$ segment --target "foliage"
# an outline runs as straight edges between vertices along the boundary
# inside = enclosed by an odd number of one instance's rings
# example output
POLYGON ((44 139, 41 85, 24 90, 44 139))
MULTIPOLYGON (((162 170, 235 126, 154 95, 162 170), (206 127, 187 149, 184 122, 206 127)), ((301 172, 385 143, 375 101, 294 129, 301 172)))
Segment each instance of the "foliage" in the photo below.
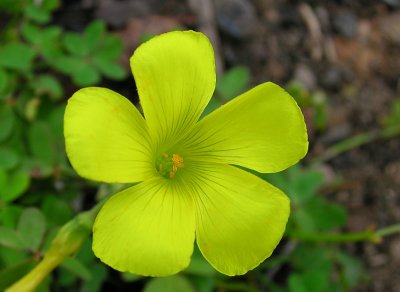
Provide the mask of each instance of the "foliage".
POLYGON ((287 87, 287 91, 294 97, 301 108, 312 108, 313 117, 312 119, 315 129, 321 131, 325 129, 327 125, 327 98, 324 93, 325 92, 320 91, 310 92, 304 88, 304 87, 301 83, 296 81, 291 81, 287 87))
MULTIPOLYGON (((56 231, 82 208, 80 181, 67 162, 65 151, 63 133, 63 117, 65 106, 65 98, 73 86, 88 86, 97 84, 103 77, 118 80, 125 78, 126 72, 117 62, 122 52, 122 43, 120 39, 108 33, 105 24, 101 21, 95 21, 89 24, 83 32, 69 32, 52 23, 52 14, 60 5, 59 0, 29 1, 0 1, 0 10, 7 24, 0 34, 1 45, 0 50, 0 245, 0 291, 4 289, 25 274, 39 261, 56 231)), ((50 284, 60 287, 72 287, 78 283, 78 279, 83 279, 87 290, 96 291, 106 277, 106 268, 96 261, 88 244, 85 255, 66 260, 61 267, 59 281, 55 283, 49 279, 43 283, 39 291, 47 291, 50 284), (93 270, 96 276, 92 276, 93 270)))
MULTIPOLYGON (((311 242, 287 242, 293 245, 288 254, 278 254, 274 260, 281 259, 281 265, 285 263, 290 265, 293 270, 286 283, 288 291, 347 291, 364 278, 361 264, 359 260, 341 250, 340 246, 311 242), (337 275, 341 276, 340 280, 336 279, 337 275)), ((303 169, 298 166, 293 166, 283 173, 263 175, 268 181, 283 189, 290 196, 292 204, 292 213, 285 233, 290 237, 302 232, 331 232, 345 226, 347 215, 346 209, 335 203, 329 202, 319 191, 324 183, 324 175, 319 169, 303 169)))
POLYGON ((383 123, 384 127, 388 128, 393 127, 398 127, 400 124, 400 100, 394 100, 391 107, 392 110, 384 120, 383 123))

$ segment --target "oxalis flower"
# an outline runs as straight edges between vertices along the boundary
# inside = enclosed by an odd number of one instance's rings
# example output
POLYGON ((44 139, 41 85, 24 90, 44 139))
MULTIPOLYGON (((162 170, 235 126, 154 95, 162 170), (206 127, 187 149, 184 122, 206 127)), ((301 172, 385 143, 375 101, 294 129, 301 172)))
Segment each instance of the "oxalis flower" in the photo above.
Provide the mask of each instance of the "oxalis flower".
POLYGON ((112 183, 138 183, 112 196, 104 205, 97 216, 93 229, 93 252, 105 263, 115 269, 143 275, 162 276, 174 274, 188 266, 193 250, 195 238, 201 253, 216 270, 228 275, 243 274, 257 266, 272 253, 283 235, 290 211, 288 198, 280 190, 241 168, 246 168, 265 173, 281 171, 297 162, 306 154, 308 146, 306 128, 302 114, 294 99, 274 83, 264 83, 239 96, 202 119, 200 117, 215 88, 216 79, 213 49, 208 39, 203 34, 191 31, 164 33, 141 45, 132 56, 131 65, 145 117, 124 97, 108 89, 94 87, 81 89, 70 98, 65 112, 65 128, 66 150, 72 165, 80 176, 93 180, 112 183))

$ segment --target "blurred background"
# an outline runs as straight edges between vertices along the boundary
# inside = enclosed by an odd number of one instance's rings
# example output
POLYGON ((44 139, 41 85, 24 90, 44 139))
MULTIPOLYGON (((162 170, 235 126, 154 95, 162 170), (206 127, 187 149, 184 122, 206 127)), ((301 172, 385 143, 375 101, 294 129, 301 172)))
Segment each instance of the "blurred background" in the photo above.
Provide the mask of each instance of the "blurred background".
POLYGON ((281 85, 293 95, 302 109, 308 126, 310 145, 309 154, 302 163, 278 174, 259 176, 284 190, 292 200, 292 214, 285 236, 272 257, 244 276, 230 278, 215 272, 196 250, 188 269, 176 276, 164 278, 148 278, 113 271, 95 258, 91 250, 91 238, 87 239, 76 256, 65 260, 39 287, 37 291, 197 291, 201 292, 214 291, 400 291, 400 236, 391 230, 377 231, 400 222, 400 0, 330 1, 239 0, 69 0, 0 0, 0 291, 4 289, 29 271, 42 257, 57 230, 77 214, 94 206, 102 197, 124 187, 119 185, 105 185, 81 179, 70 166, 65 153, 63 135, 63 115, 67 100, 77 89, 87 86, 103 86, 119 92, 137 104, 138 99, 134 81, 129 69, 129 58, 137 46, 157 34, 173 30, 190 29, 201 31, 208 35, 215 48, 218 76, 217 90, 206 111, 210 112, 258 83, 272 81, 281 85))

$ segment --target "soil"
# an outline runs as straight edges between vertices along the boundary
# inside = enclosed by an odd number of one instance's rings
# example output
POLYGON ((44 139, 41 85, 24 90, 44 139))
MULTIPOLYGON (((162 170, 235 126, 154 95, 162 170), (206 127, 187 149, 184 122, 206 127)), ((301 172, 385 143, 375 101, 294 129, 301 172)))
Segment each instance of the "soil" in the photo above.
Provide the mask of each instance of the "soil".
MULTIPOLYGON (((390 111, 391 102, 400 97, 400 1, 393 0, 377 1, 353 1, 347 0, 333 1, 229 0, 215 0, 216 25, 210 29, 216 30, 220 46, 220 61, 226 69, 236 65, 245 65, 251 70, 252 85, 269 80, 284 85, 291 80, 300 80, 309 91, 322 90, 328 98, 328 124, 325 131, 319 132, 309 123, 310 143, 309 159, 317 156, 333 143, 358 133, 379 128, 385 115, 390 111)), ((400 137, 377 141, 338 156, 326 163, 325 168, 343 178, 343 183, 335 192, 327 194, 333 200, 347 207, 349 211, 349 221, 345 231, 358 232, 370 226, 383 227, 400 221, 400 137)), ((200 30, 202 21, 201 13, 191 8, 189 1, 163 0, 76 0, 64 1, 55 21, 69 29, 80 31, 91 19, 100 18, 106 21, 109 27, 124 40, 126 51, 120 64, 129 64, 128 60, 143 33, 158 34, 179 27, 200 30)), ((380 244, 365 243, 346 245, 345 248, 364 261, 370 281, 355 291, 400 291, 400 236, 390 236, 380 244)), ((112 89, 133 98, 135 93, 133 81, 112 83, 112 89)))

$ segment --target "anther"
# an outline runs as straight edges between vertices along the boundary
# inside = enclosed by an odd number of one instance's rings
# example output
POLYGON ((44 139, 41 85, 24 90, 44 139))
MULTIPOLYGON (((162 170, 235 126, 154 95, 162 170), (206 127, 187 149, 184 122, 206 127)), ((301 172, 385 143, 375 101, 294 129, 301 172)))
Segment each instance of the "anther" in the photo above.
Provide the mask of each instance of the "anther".
POLYGON ((157 162, 158 170, 159 173, 163 176, 168 178, 174 178, 176 173, 179 169, 184 167, 183 158, 178 154, 172 154, 172 156, 171 156, 167 153, 162 153, 161 156, 157 162))

